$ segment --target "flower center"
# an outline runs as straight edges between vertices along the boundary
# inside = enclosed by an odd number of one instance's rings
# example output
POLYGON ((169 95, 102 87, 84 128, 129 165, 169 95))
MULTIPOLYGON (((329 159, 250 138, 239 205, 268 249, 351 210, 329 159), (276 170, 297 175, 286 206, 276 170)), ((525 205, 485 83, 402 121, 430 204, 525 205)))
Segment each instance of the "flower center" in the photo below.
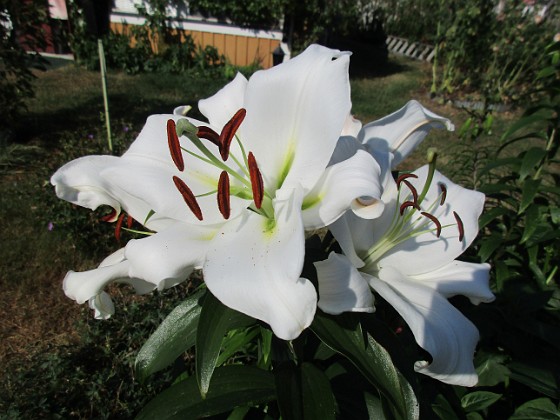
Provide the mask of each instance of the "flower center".
POLYGON ((183 172, 185 167, 183 151, 200 160, 222 170, 215 190, 196 195, 182 178, 178 176, 173 176, 173 181, 178 191, 191 211, 199 220, 203 221, 203 212, 196 198, 207 195, 216 194, 217 206, 224 219, 229 219, 231 212, 231 195, 246 199, 252 199, 254 204, 253 210, 268 217, 268 206, 263 206, 263 200, 266 198, 270 199, 264 188, 263 178, 260 171, 255 157, 251 151, 247 154, 239 138, 236 134, 246 115, 246 110, 242 108, 225 124, 220 134, 216 133, 212 128, 205 126, 196 127, 186 119, 181 119, 176 122, 170 118, 167 123, 167 132, 169 148, 172 160, 179 171, 183 172), (185 135, 198 150, 200 154, 187 149, 181 146, 179 137, 185 135), (236 139, 242 156, 238 157, 231 153, 231 145, 234 138, 236 139), (214 155, 202 141, 206 140, 218 147, 219 158, 214 155), (230 185, 230 176, 238 180, 240 185, 230 185))
POLYGON ((379 270, 378 262, 386 253, 396 246, 410 239, 426 233, 435 233, 436 238, 440 238, 442 230, 455 225, 459 232, 459 242, 464 239, 464 227, 460 216, 454 211, 455 224, 442 225, 440 221, 434 214, 438 207, 445 205, 447 196, 447 188, 444 183, 438 182, 439 195, 432 202, 426 202, 426 196, 433 181, 433 176, 435 172, 435 154, 430 161, 427 179, 420 193, 408 179, 418 179, 416 174, 409 173, 400 175, 396 181, 397 191, 397 197, 393 216, 388 229, 382 238, 360 256, 365 263, 367 271, 375 273, 379 270))

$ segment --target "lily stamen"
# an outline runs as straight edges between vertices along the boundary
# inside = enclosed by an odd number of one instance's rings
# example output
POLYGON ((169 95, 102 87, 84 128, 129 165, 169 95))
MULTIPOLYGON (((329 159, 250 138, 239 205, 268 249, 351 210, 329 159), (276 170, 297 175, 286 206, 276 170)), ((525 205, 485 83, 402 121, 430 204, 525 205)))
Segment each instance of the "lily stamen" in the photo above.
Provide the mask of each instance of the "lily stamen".
POLYGON ((218 184, 217 197, 217 201, 219 210, 225 219, 229 219, 231 210, 230 201, 230 187, 229 176, 226 171, 222 171, 219 180, 218 184))
POLYGON ((416 178, 417 180, 418 176, 417 175, 410 173, 404 173, 406 174, 401 174, 397 179, 396 183, 397 185, 397 189, 400 189, 400 184, 405 180, 408 178, 416 178))
POLYGON ((234 115, 224 126, 220 134, 219 140, 220 142, 220 154, 223 161, 227 160, 229 156, 229 152, 231 143, 239 127, 243 121, 246 115, 246 111, 244 108, 240 108, 234 115))
POLYGON ((197 130, 197 137, 202 138, 208 140, 215 145, 219 147, 220 147, 220 135, 213 130, 212 128, 205 126, 199 126, 197 130))
POLYGON ((453 214, 456 220, 459 233, 459 241, 462 241, 464 237, 464 225, 461 219, 458 214, 454 211, 453 210, 453 214))
POLYGON ((417 204, 415 202, 411 201, 406 201, 402 203, 399 210, 400 210, 400 215, 402 216, 404 212, 405 209, 409 207, 417 208, 417 204))
POLYGON ((413 200, 417 209, 419 209, 418 200, 418 193, 416 189, 409 181, 405 180, 403 180, 404 184, 408 187, 411 192, 413 196, 413 200))
POLYGON ((201 209, 192 191, 186 184, 183 180, 176 176, 173 176, 173 180, 177 189, 181 194, 185 202, 189 208, 197 218, 201 221, 203 220, 203 217, 201 209))
POLYGON ((125 216, 125 213, 121 213, 121 214, 118 219, 115 228, 115 232, 114 234, 117 241, 120 242, 121 233, 123 221, 125 216))
POLYGON ((264 186, 263 179, 254 156, 252 152, 249 152, 248 159, 248 163, 250 176, 254 202, 257 209, 261 208, 264 195, 264 186))
POLYGON ((436 234, 437 238, 439 238, 441 234, 442 226, 438 219, 436 217, 429 213, 425 212, 421 212, 421 214, 432 221, 436 226, 436 234))
POLYGON ((173 161, 175 165, 179 171, 184 171, 184 162, 183 158, 180 144, 176 129, 176 125, 174 120, 170 119, 167 122, 167 131, 168 143, 171 156, 173 161))
POLYGON ((447 193, 447 188, 445 184, 441 182, 439 182, 438 185, 439 186, 441 191, 441 195, 440 206, 444 205, 446 199, 447 193))

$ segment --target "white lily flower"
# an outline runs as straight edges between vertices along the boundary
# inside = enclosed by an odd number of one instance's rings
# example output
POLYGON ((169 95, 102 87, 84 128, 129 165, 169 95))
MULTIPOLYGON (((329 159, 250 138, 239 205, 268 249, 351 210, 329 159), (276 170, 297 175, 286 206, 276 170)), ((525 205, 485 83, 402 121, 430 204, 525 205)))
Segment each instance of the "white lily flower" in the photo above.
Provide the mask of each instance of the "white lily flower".
POLYGON ((318 297, 312 282, 300 277, 304 258, 304 231, 333 223, 360 197, 380 198, 379 165, 363 149, 327 168, 351 106, 348 73, 349 54, 314 45, 294 59, 271 69, 255 73, 248 81, 241 74, 211 98, 200 101, 199 108, 210 123, 181 119, 184 109, 176 110, 177 115, 151 115, 138 138, 121 158, 98 156, 86 157, 63 166, 51 179, 59 197, 92 209, 104 204, 126 212, 156 233, 144 239, 133 240, 97 269, 82 273, 69 272, 64 281, 65 294, 79 302, 88 301, 99 317, 108 317, 114 309, 103 289, 111 281, 128 281, 139 293, 172 286, 186 279, 193 269, 202 268, 208 289, 225 305, 269 324, 276 335, 283 339, 294 339, 312 322, 318 297))
POLYGON ((476 385, 477 377, 473 364, 473 356, 479 336, 476 327, 446 299, 453 295, 465 295, 475 304, 492 301, 494 297, 489 288, 489 265, 463 262, 456 260, 472 242, 478 233, 478 219, 483 209, 484 194, 457 186, 429 165, 423 167, 411 174, 402 175, 396 182, 389 176, 381 200, 385 205, 380 216, 373 220, 366 220, 349 212, 329 227, 346 255, 332 253, 327 260, 315 263, 319 280, 319 307, 327 313, 338 314, 347 311, 373 311, 373 298, 370 287, 396 309, 410 328, 418 344, 432 355, 432 362, 420 361, 415 363, 415 370, 446 383, 467 386, 476 385))

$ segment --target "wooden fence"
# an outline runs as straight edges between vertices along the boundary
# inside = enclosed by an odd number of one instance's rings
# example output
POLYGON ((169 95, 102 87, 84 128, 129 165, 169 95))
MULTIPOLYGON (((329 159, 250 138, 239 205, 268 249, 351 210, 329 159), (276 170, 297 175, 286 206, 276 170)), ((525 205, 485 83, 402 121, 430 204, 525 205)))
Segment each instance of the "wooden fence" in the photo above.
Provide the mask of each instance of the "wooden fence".
MULTIPOLYGON (((191 36, 195 44, 202 47, 211 46, 215 47, 219 53, 224 55, 230 64, 241 66, 251 65, 257 63, 263 68, 270 68, 273 64, 272 52, 280 45, 282 38, 282 32, 273 30, 268 31, 248 29, 221 23, 211 19, 203 19, 192 15, 182 19, 178 18, 173 20, 172 27, 183 34, 191 36)), ((111 28, 117 32, 125 32, 130 25, 142 25, 146 22, 142 16, 128 11, 122 11, 117 8, 111 13, 111 28)))

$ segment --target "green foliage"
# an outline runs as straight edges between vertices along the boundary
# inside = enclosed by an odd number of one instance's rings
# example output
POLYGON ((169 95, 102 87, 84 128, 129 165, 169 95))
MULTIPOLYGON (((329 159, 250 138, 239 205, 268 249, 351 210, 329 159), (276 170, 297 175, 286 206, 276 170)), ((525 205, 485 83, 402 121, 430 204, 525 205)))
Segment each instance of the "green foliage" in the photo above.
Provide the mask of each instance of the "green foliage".
POLYGON ((22 1, 0 0, 0 110, 0 136, 5 129, 14 125, 20 112, 26 109, 25 101, 33 96, 34 92, 33 85, 34 76, 32 72, 32 67, 41 67, 44 63, 38 54, 28 54, 27 51, 34 52, 46 46, 46 41, 41 26, 46 20, 46 12, 45 3, 38 0, 22 1))
POLYGON ((224 21, 228 20, 239 26, 260 29, 268 29, 277 27, 283 17, 283 11, 287 1, 285 0, 253 0, 249 2, 241 2, 234 0, 219 1, 213 0, 190 0, 189 5, 191 13, 199 13, 206 17, 214 17, 224 21))
MULTIPOLYGON (((560 43, 555 43, 545 51, 550 64, 541 70, 535 84, 544 99, 527 110, 502 136, 501 143, 495 147, 479 147, 480 136, 492 134, 492 115, 487 110, 479 114, 473 113, 461 131, 465 144, 458 148, 457 161, 468 162, 459 168, 471 186, 487 194, 487 209, 479 221, 482 234, 474 246, 477 255, 472 257, 491 263, 493 288, 497 301, 472 313, 481 329, 481 343, 475 362, 483 390, 458 395, 463 410, 487 418, 558 418, 558 408, 547 398, 559 399, 558 382, 560 371, 557 355, 560 348, 560 291, 558 284, 560 221, 558 217, 560 201, 558 162, 560 116, 560 43)), ((447 403, 451 408, 457 397, 446 396, 446 403, 439 398, 437 412, 447 403)))
MULTIPOLYGON (((203 48, 194 44, 193 38, 186 34, 182 37, 172 29, 164 7, 170 2, 166 0, 151 0, 149 9, 142 6, 138 7, 140 14, 147 19, 143 26, 125 26, 122 33, 112 31, 102 39, 104 45, 107 67, 122 70, 130 74, 136 74, 142 72, 159 72, 180 73, 189 71, 203 73, 208 77, 213 70, 221 71, 225 63, 225 59, 214 47, 208 46, 203 48)), ((74 23, 74 30, 71 39, 71 45, 78 62, 89 69, 99 69, 99 62, 97 48, 97 40, 87 33, 83 16, 83 12, 76 3, 72 1, 70 9, 71 18, 74 23)))
POLYGON ((90 320, 81 327, 81 338, 78 343, 60 349, 56 352, 35 355, 30 362, 7 370, 0 385, 0 412, 12 419, 45 418, 131 418, 152 398, 171 382, 172 374, 168 372, 153 377, 149 383, 143 384, 134 379, 133 366, 135 355, 145 338, 161 321, 171 308, 181 301, 187 293, 187 287, 179 287, 159 294, 151 295, 146 299, 126 304, 121 303, 123 310, 117 312, 113 318, 106 321, 90 320))

